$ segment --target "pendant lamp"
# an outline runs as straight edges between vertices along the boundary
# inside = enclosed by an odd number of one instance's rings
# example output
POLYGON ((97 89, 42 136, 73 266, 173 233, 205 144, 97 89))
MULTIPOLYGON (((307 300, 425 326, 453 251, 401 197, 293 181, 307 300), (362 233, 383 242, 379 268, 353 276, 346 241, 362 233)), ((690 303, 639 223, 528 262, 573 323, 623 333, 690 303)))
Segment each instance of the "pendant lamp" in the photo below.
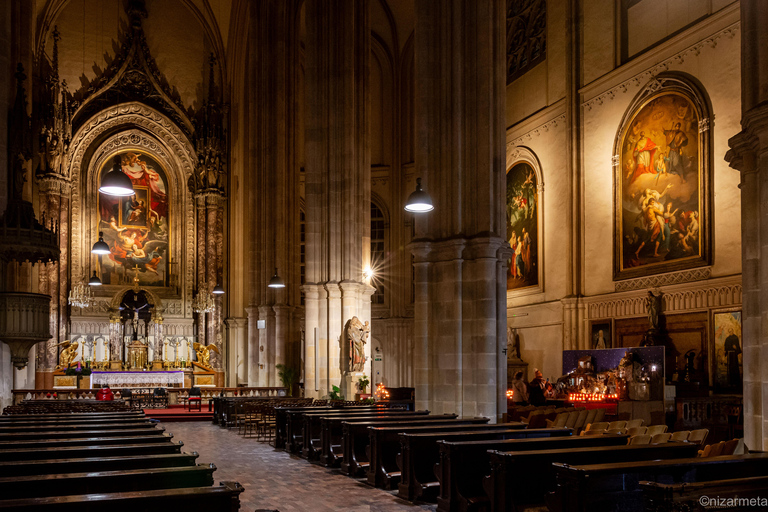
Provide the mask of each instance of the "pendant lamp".
POLYGON ((273 288, 284 288, 285 284, 282 278, 279 277, 277 270, 277 268, 275 268, 275 274, 270 280, 268 287, 273 288))
POLYGON ((106 243, 103 238, 103 232, 99 232, 99 238, 97 242, 93 245, 91 253, 103 255, 108 254, 111 252, 109 247, 106 243))
POLYGON ((416 190, 412 193, 410 195, 404 208, 407 211, 413 213, 420 213, 432 211, 434 209, 431 198, 421 187, 421 178, 417 178, 416 190))
POLYGON ((119 169, 113 169, 103 177, 99 191, 105 194, 115 196, 129 196, 135 194, 130 178, 119 169))
POLYGON ((103 284, 97 275, 97 273, 94 269, 93 275, 89 280, 89 285, 92 286, 99 286, 103 284))

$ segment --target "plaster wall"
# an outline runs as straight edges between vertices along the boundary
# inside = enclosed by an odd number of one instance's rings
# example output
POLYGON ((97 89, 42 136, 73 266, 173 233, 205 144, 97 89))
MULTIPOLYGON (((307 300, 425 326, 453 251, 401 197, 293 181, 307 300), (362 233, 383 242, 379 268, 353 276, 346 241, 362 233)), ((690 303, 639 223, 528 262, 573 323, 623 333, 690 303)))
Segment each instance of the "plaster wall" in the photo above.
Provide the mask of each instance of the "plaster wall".
POLYGON ((729 138, 740 130, 740 54, 737 33, 723 35, 723 31, 737 22, 737 10, 729 17, 722 17, 672 39, 654 51, 654 55, 640 58, 599 80, 599 84, 584 89, 582 164, 584 172, 584 241, 584 291, 586 296, 613 292, 613 221, 614 209, 612 160, 614 144, 623 117, 635 95, 641 92, 654 75, 662 71, 684 73, 699 81, 709 97, 712 107, 710 126, 712 137, 711 169, 713 198, 712 224, 713 228, 713 277, 736 274, 741 271, 740 208, 739 176, 723 159, 729 138), (691 45, 704 41, 698 51, 689 51, 691 45), (714 43, 707 41, 719 34, 714 43))

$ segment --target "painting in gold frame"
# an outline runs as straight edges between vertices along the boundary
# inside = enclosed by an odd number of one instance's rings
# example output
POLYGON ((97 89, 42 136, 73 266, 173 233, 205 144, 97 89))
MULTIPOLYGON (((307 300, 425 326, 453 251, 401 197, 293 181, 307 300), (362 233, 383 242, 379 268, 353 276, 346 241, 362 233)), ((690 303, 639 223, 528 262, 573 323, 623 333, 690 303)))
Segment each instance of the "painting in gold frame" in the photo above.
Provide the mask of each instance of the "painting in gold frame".
POLYGON ((615 196, 615 224, 614 279, 618 280, 686 269, 708 264, 710 257, 709 186, 709 130, 706 110, 695 89, 680 80, 659 79, 661 86, 638 99, 626 115, 617 139, 614 182, 615 196))
POLYGON ((713 390, 717 393, 742 393, 743 371, 743 347, 742 324, 742 313, 740 309, 717 311, 712 312, 712 380, 713 390))

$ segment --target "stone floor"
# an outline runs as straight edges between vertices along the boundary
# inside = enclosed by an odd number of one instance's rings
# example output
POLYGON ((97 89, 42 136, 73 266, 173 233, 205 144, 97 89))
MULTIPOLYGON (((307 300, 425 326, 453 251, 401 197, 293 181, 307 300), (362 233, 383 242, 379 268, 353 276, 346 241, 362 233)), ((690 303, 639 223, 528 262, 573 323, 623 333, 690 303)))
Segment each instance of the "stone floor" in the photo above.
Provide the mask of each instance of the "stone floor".
POLYGON ((175 440, 184 442, 183 451, 196 451, 200 454, 197 463, 214 463, 217 469, 214 475, 216 485, 223 480, 238 481, 246 489, 240 496, 242 512, 252 512, 259 509, 276 510, 283 512, 319 512, 332 511, 381 512, 435 510, 436 506, 424 504, 416 506, 396 497, 395 493, 370 487, 364 481, 350 478, 335 470, 330 470, 313 464, 283 451, 276 451, 266 443, 240 437, 235 430, 228 430, 207 422, 191 422, 187 423, 160 423, 167 431, 173 434, 175 440))

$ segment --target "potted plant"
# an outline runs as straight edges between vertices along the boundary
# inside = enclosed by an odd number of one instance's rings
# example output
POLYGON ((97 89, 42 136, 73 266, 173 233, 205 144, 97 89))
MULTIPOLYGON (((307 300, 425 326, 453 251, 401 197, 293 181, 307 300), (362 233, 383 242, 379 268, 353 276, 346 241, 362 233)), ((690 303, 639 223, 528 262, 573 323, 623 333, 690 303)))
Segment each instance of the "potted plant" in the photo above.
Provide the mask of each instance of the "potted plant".
POLYGON ((356 385, 358 392, 356 395, 356 400, 360 400, 371 396, 366 393, 367 388, 371 383, 366 375, 362 375, 357 381, 356 385))
POLYGON ((287 388, 287 395, 292 397, 293 393, 293 387, 298 379, 298 372, 295 368, 287 366, 283 364, 278 364, 275 366, 278 371, 278 377, 282 383, 285 388, 287 388))

